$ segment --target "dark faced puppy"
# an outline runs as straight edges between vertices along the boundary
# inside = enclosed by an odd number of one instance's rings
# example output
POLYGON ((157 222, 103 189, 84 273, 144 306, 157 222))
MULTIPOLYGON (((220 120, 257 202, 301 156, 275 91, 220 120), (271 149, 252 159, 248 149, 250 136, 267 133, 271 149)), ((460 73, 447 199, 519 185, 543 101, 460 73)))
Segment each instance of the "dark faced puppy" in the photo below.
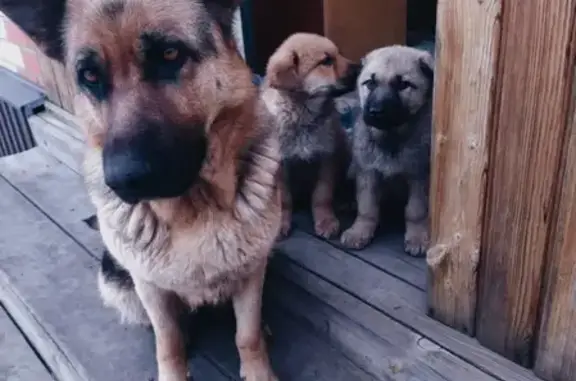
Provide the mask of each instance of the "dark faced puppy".
POLYGON ((79 90, 75 109, 86 133, 85 178, 88 192, 97 212, 98 227, 109 254, 104 256, 99 276, 99 288, 105 304, 117 308, 124 321, 151 324, 155 334, 159 381, 185 381, 187 377, 187 359, 178 320, 183 305, 193 309, 208 303, 233 302, 237 323, 236 342, 240 356, 241 376, 247 381, 275 381, 276 377, 269 364, 266 346, 260 328, 261 295, 267 261, 280 228, 281 208, 279 176, 280 160, 279 144, 268 115, 258 99, 251 72, 236 50, 231 31, 235 0, 0 0, 0 8, 41 45, 48 54, 65 63, 79 90))
POLYGON ((358 91, 362 108, 362 114, 354 127, 353 152, 357 189, 358 215, 352 227, 343 233, 341 240, 345 246, 358 249, 367 245, 372 239, 379 222, 379 205, 386 185, 384 181, 399 176, 408 182, 409 190, 408 203, 405 210, 406 225, 405 248, 406 252, 412 255, 420 255, 425 253, 429 242, 428 223, 428 198, 430 154, 432 91, 433 83, 433 59, 429 53, 404 46, 392 46, 375 50, 367 55, 364 60, 364 67, 358 81, 358 91))
MULTIPOLYGON (((305 162, 309 170, 319 168, 314 177, 312 196, 312 209, 316 234, 328 238, 338 233, 340 225, 334 213, 333 204, 335 185, 345 163, 341 158, 347 156, 346 140, 334 102, 334 97, 354 90, 360 67, 342 56, 334 43, 323 36, 305 33, 298 33, 287 38, 270 58, 267 68, 266 78, 261 96, 268 109, 273 116, 279 133, 282 153, 284 174, 283 219, 282 234, 286 235, 290 232, 293 199, 289 184, 296 165, 305 162)), ((303 176, 299 172, 297 181, 301 183, 303 176)))

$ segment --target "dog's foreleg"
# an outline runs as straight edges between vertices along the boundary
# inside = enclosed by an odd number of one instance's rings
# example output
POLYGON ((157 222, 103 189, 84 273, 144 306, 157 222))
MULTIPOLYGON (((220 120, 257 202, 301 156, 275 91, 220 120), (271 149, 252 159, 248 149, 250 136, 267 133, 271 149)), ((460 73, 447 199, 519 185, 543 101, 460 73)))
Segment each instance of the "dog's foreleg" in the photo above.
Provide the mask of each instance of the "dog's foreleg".
POLYGON ((152 324, 155 335, 157 365, 158 367, 158 381, 186 381, 188 372, 187 361, 184 336, 179 326, 179 317, 182 310, 181 302, 176 295, 170 292, 159 288, 152 284, 140 280, 134 279, 136 290, 146 310, 152 324))
POLYGON ((419 180, 409 180, 409 198, 405 210, 406 229, 405 236, 405 252, 413 256, 420 256, 425 254, 429 244, 428 198, 428 182, 419 180))
POLYGON ((338 233, 340 228, 340 224, 334 212, 333 206, 334 194, 334 190, 338 167, 336 163, 338 158, 331 156, 325 156, 321 161, 317 180, 312 197, 312 211, 315 229, 316 234, 324 238, 330 238, 338 233))
POLYGON ((362 172, 357 173, 356 182, 357 216, 352 226, 342 234, 341 243, 346 247, 354 249, 363 249, 373 238, 376 230, 379 224, 380 206, 382 192, 379 186, 379 175, 376 171, 362 172))
POLYGON ((261 327, 262 294, 266 265, 264 263, 252 276, 238 293, 233 298, 233 303, 236 319, 236 344, 239 352, 241 363, 240 375, 244 381, 278 381, 270 365, 265 339, 261 327))

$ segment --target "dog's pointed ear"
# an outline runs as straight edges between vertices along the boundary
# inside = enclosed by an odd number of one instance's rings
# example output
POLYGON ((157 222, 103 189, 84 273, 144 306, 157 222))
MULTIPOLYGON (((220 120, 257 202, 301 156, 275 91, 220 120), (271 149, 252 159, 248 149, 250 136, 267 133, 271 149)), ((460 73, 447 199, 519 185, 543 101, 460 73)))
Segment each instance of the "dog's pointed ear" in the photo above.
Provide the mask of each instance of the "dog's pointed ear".
POLYGON ((434 78, 434 59, 433 55, 426 51, 420 56, 418 63, 423 74, 432 82, 433 82, 434 78))
POLYGON ((233 33, 234 13, 239 6, 242 0, 201 0, 213 19, 217 22, 221 29, 225 40, 230 41, 233 39, 233 33))
POLYGON ((300 62, 298 54, 295 52, 278 51, 272 55, 268 63, 266 74, 268 82, 270 86, 278 89, 289 90, 297 90, 301 85, 298 70, 300 62))
POLYGON ((0 12, 2 12, 17 25, 33 40, 46 55, 62 62, 64 58, 63 33, 63 22, 66 9, 66 0, 0 0, 0 12))

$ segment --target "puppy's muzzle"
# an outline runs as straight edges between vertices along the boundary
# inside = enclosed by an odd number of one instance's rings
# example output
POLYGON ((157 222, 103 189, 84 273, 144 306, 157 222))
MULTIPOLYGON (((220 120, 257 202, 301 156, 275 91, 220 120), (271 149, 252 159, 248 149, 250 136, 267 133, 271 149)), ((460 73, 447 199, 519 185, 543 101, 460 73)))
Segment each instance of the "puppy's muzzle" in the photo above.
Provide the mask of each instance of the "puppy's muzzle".
POLYGON ((351 92, 355 90, 356 86, 356 82, 362 70, 362 65, 354 63, 348 63, 347 68, 343 76, 339 78, 335 85, 331 87, 330 95, 334 97, 338 97, 351 92))
POLYGON ((363 117, 366 124, 373 127, 384 130, 393 128, 403 124, 406 122, 409 116, 397 92, 393 90, 382 87, 378 87, 372 91, 368 97, 364 109, 364 113, 363 117))
MULTIPOLYGON (((204 134, 199 132, 192 134, 182 127, 146 122, 131 127, 130 132, 115 136, 111 133, 105 142, 103 152, 103 168, 106 185, 121 199, 125 202, 133 204, 142 201, 181 196, 188 190, 198 177, 206 155, 207 147, 207 142, 204 134)), ((198 126, 193 131, 203 131, 198 126)))

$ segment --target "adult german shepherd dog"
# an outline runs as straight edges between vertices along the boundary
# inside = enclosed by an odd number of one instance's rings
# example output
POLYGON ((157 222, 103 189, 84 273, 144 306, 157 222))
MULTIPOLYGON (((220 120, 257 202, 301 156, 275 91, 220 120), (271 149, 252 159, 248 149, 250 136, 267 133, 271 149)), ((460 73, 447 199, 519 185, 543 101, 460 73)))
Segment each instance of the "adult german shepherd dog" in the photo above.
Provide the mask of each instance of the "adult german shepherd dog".
POLYGON ((100 233, 109 252, 103 258, 99 280, 100 290, 106 304, 117 307, 126 321, 151 323, 155 333, 159 381, 185 381, 188 369, 183 336, 177 322, 179 313, 185 305, 193 309, 203 304, 232 300, 237 322, 236 341, 241 361, 241 376, 248 381, 275 381, 261 330, 261 306, 262 288, 267 261, 281 225, 280 151, 277 138, 252 82, 251 72, 238 53, 232 38, 233 13, 238 3, 233 0, 0 0, 0 9, 36 41, 48 55, 65 63, 78 88, 76 108, 86 134, 85 177, 88 192, 96 208, 100 233))

